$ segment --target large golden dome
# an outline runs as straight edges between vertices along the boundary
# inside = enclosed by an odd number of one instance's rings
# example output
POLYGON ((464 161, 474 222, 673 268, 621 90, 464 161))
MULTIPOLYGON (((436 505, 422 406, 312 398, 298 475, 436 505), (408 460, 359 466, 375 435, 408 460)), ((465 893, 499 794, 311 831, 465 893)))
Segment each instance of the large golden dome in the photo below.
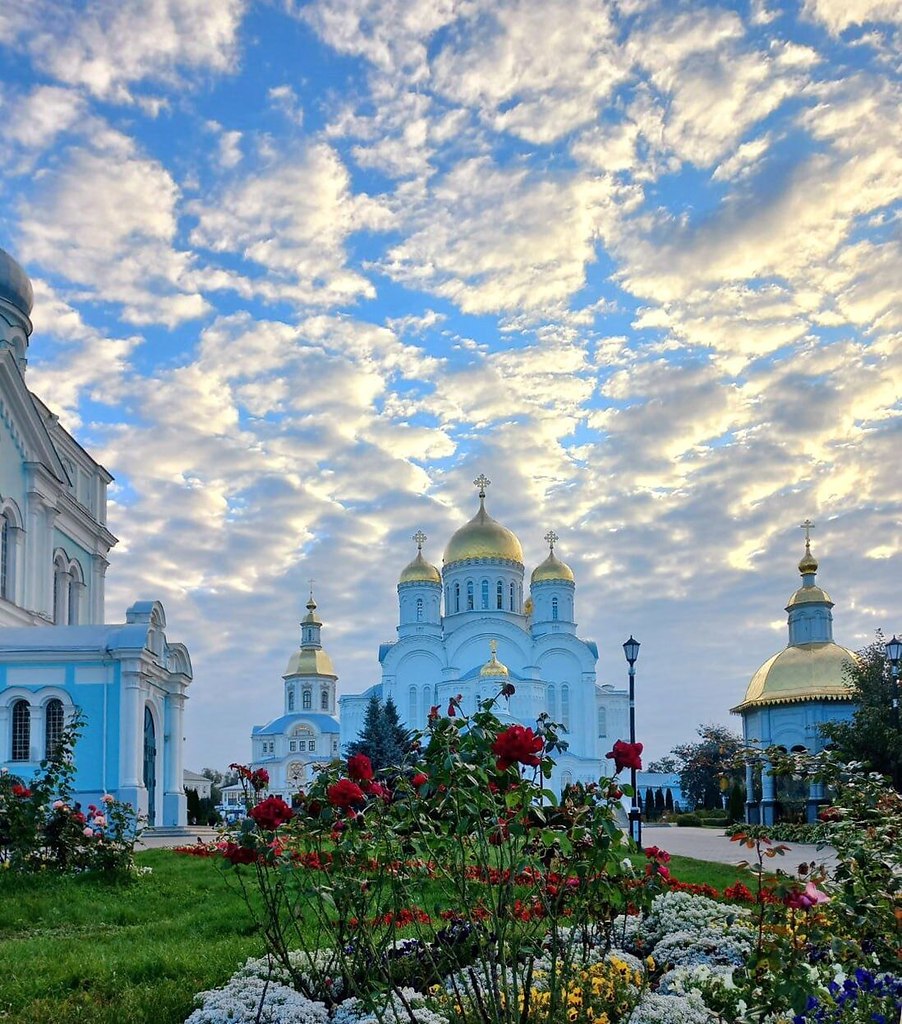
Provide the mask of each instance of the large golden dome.
POLYGON ((820 700, 852 700, 851 691, 846 684, 847 666, 856 662, 856 654, 832 642, 795 645, 789 646, 763 664, 751 679, 742 703, 731 710, 741 713, 754 707, 820 700))
POLYGON ((330 657, 323 649, 301 648, 290 657, 284 676, 300 675, 305 676, 328 676, 338 678, 330 657))
POLYGON ((443 561, 445 567, 453 563, 469 559, 494 559, 505 560, 523 564, 523 552, 519 541, 515 534, 491 517, 485 509, 485 487, 490 482, 481 476, 475 481, 480 488, 480 506, 478 512, 472 519, 453 534, 445 549, 443 561))

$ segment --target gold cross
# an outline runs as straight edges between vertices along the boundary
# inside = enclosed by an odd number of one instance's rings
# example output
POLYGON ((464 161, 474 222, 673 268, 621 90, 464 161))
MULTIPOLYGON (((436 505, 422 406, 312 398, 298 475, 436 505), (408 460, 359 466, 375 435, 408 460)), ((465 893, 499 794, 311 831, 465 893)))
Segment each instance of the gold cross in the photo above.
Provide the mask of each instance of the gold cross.
POLYGON ((313 598, 313 586, 316 581, 315 578, 309 578, 308 581, 310 592, 310 597, 313 598))
POLYGON ((553 530, 549 530, 544 536, 544 538, 549 545, 552 552, 553 552, 555 543, 560 539, 553 530))
POLYGON ((495 658, 497 650, 497 642, 494 638, 489 641, 490 654, 491 653, 493 659, 495 658))
POLYGON ((485 498, 485 489, 489 486, 491 482, 484 474, 480 474, 473 482, 479 489, 479 498, 485 498))
POLYGON ((424 543, 428 538, 422 530, 418 530, 413 536, 412 538, 417 545, 419 551, 421 551, 424 543))
POLYGON ((810 530, 815 527, 815 523, 809 519, 805 518, 807 519, 801 524, 800 523, 800 528, 805 529, 806 539, 806 547, 810 546, 810 530))

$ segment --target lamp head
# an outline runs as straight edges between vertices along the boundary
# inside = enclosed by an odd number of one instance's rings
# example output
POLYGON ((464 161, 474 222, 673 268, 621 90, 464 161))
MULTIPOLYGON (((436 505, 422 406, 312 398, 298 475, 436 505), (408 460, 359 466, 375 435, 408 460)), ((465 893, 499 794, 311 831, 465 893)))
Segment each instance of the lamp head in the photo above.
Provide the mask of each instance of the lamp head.
POLYGON ((900 640, 894 635, 891 640, 887 641, 885 645, 886 656, 890 663, 896 665, 902 658, 902 640, 900 640))
POLYGON ((633 666, 638 657, 640 644, 631 634, 630 637, 623 645, 624 652, 626 659, 630 666, 633 666))

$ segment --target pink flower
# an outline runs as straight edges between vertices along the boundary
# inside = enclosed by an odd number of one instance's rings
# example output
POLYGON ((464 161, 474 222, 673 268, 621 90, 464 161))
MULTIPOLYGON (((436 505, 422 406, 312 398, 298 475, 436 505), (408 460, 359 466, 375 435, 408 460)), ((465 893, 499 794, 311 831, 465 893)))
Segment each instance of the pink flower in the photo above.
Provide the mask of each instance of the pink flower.
POLYGON ((94 836, 94 832, 92 828, 86 826, 83 830, 83 836, 90 838, 94 836))
POLYGON ((109 805, 115 802, 115 797, 110 794, 104 794, 102 797, 102 802, 109 805))
POLYGON ((804 890, 797 890, 788 894, 783 901, 788 908, 793 909, 809 910, 816 906, 829 900, 829 896, 818 889, 813 882, 809 881, 804 890))
POLYGON ((63 800, 59 800, 54 801, 52 805, 52 810, 63 810, 67 807, 63 800))
POLYGON ((107 824, 105 816, 102 814, 95 814, 93 821, 93 825, 96 827, 103 827, 107 824))

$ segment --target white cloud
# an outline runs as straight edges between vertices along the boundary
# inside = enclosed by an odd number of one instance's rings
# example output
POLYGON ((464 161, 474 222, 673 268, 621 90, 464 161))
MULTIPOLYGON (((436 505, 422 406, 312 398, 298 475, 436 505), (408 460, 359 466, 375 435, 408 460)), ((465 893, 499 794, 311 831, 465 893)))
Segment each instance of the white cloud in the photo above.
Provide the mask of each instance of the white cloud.
POLYGON ((6 112, 4 127, 4 138, 29 149, 42 149, 55 140, 58 135, 71 129, 86 114, 86 105, 83 97, 76 91, 61 87, 41 85, 36 87, 24 97, 11 93, 4 98, 2 105, 6 112))
POLYGON ((898 0, 805 0, 803 10, 805 15, 823 23, 832 34, 836 35, 853 25, 863 25, 869 23, 894 23, 902 25, 902 2, 898 0))

